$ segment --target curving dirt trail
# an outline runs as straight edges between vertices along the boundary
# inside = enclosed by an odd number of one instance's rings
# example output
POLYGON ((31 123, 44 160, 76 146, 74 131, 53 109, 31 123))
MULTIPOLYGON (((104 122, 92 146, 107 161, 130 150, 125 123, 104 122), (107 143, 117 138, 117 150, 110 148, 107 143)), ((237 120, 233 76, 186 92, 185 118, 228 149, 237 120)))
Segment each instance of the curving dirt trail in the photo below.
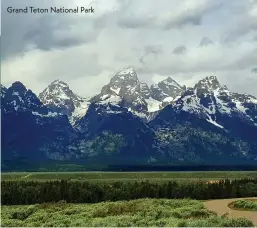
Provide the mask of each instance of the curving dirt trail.
POLYGON ((243 217, 248 219, 252 221, 255 226, 257 226, 257 211, 247 211, 233 210, 228 207, 228 204, 234 201, 242 199, 256 199, 257 201, 257 197, 252 197, 250 198, 243 198, 225 199, 211 200, 204 202, 205 207, 210 210, 215 212, 220 216, 227 213, 229 218, 236 218, 243 217))

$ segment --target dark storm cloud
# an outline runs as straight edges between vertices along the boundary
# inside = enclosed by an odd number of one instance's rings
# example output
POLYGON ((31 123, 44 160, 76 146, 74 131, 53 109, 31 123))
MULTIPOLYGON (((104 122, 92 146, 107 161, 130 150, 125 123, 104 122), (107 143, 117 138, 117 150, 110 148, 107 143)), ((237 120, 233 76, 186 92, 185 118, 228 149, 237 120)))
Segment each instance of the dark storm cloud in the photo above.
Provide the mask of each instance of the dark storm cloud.
POLYGON ((174 49, 172 53, 175 54, 185 54, 187 50, 185 46, 181 45, 183 46, 178 46, 175 48, 174 49))
MULTIPOLYGON (((89 36, 80 36, 78 32, 71 31, 71 29, 76 30, 77 22, 68 15, 32 14, 11 14, 6 11, 7 7, 11 6, 15 8, 23 8, 26 6, 33 6, 41 8, 47 8, 51 5, 38 1, 35 5, 35 1, 18 1, 12 0, 10 1, 4 0, 2 4, 2 18, 1 59, 6 59, 12 56, 20 55, 32 48, 34 49, 38 49, 47 51, 53 49, 67 48, 68 47, 74 46, 94 40, 97 36, 97 32, 96 28, 89 36)), ((56 1, 52 1, 51 6, 59 5, 56 1)))

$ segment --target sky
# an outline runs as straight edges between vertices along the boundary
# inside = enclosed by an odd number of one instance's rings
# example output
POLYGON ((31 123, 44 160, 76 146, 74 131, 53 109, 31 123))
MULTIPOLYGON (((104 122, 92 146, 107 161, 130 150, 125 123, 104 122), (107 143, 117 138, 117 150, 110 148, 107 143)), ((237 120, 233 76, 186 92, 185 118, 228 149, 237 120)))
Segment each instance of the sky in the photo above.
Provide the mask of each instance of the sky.
POLYGON ((165 79, 169 76, 182 85, 192 86, 199 80, 207 76, 216 75, 221 84, 227 85, 232 92, 247 93, 257 96, 257 71, 252 70, 257 68, 257 0, 114 0, 46 0, 42 1, 28 0, 2 0, 1 51, 1 83, 8 87, 15 81, 20 81, 28 88, 37 94, 43 91, 46 86, 56 79, 66 82, 74 92, 83 97, 90 97, 100 92, 102 87, 107 84, 112 76, 119 70, 129 65, 134 67, 141 82, 145 82, 149 85, 165 79), (39 8, 59 7, 72 8, 79 7, 94 8, 95 13, 87 14, 83 13, 71 14, 38 13, 16 14, 7 12, 7 6, 19 9, 28 6, 39 8))

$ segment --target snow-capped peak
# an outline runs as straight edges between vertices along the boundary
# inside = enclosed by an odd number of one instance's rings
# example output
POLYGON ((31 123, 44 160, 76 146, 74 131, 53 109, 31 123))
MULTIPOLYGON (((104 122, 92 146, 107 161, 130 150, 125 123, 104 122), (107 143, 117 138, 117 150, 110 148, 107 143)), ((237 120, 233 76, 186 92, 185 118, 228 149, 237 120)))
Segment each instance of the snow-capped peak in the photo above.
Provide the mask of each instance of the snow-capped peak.
POLYGON ((234 93, 229 91, 227 87, 220 84, 215 76, 210 76, 201 80, 196 84, 194 88, 189 88, 184 92, 182 96, 173 106, 178 110, 183 110, 190 113, 193 113, 204 118, 209 122, 221 127, 221 126, 225 128, 222 124, 224 124, 223 119, 222 121, 223 116, 233 118, 239 118, 244 120, 255 125, 257 124, 257 99, 251 95, 234 93))
POLYGON ((221 87, 221 86, 216 76, 208 76, 198 82, 195 86, 194 88, 197 89, 210 90, 215 90, 221 87))
POLYGON ((68 84, 58 79, 56 80, 54 80, 51 84, 51 85, 55 85, 61 87, 69 87, 68 84))
POLYGON ((162 102, 165 100, 165 105, 169 104, 179 96, 180 96, 185 89, 183 86, 179 85, 175 80, 170 77, 168 77, 168 78, 158 83, 151 86, 150 88, 151 92, 151 96, 155 99, 162 102), (170 102, 167 102, 168 101, 170 102))
POLYGON ((64 100, 71 100, 71 98, 73 95, 73 93, 69 88, 67 84, 59 80, 55 80, 41 93, 39 95, 40 100, 46 105, 53 105, 60 106, 64 104, 65 103, 64 100))
POLYGON ((41 93, 39 95, 40 100, 49 108, 53 111, 56 112, 66 115, 70 118, 71 123, 73 123, 79 118, 86 114, 89 104, 89 103, 88 99, 82 98, 74 93, 73 92, 66 83, 60 80, 55 80, 41 93))
POLYGON ((129 66, 130 67, 126 67, 116 73, 113 78, 112 78, 110 83, 114 83, 112 84, 119 83, 123 83, 121 82, 128 83, 138 83, 139 81, 137 75, 137 74, 134 68, 129 66))
POLYGON ((174 80, 170 77, 169 77, 161 82, 165 83, 167 86, 175 86, 180 88, 181 86, 174 80))
POLYGON ((8 89, 4 87, 1 88, 1 93, 2 102, 1 106, 3 106, 5 112, 11 112, 16 111, 20 112, 27 111, 46 111, 45 106, 44 108, 42 104, 38 98, 31 90, 26 88, 21 82, 17 81, 12 84, 8 89))
POLYGON ((127 66, 125 67, 121 70, 116 73, 118 75, 128 75, 135 76, 136 74, 135 69, 131 66, 127 66))

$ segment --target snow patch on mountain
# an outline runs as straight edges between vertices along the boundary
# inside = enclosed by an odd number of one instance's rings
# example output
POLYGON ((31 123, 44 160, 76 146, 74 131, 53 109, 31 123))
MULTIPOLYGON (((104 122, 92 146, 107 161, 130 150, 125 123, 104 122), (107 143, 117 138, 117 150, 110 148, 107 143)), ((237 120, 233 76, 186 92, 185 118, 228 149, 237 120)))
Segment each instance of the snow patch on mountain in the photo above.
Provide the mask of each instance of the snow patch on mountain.
POLYGON ((152 112, 159 111, 160 109, 161 104, 162 104, 161 102, 156 100, 152 98, 147 98, 149 99, 145 99, 145 100, 147 104, 148 112, 152 112))
POLYGON ((113 95, 103 95, 102 98, 103 99, 99 101, 99 104, 108 105, 106 104, 119 105, 122 100, 121 97, 113 95))
POLYGON ((43 114, 36 112, 32 112, 32 114, 37 116, 44 117, 55 117, 59 115, 58 113, 54 112, 48 112, 47 114, 43 114))
POLYGON ((70 117, 69 116, 69 120, 72 126, 73 125, 74 125, 76 121, 80 119, 85 116, 88 110, 90 103, 88 100, 84 100, 86 101, 80 103, 79 106, 75 106, 75 108, 70 117))
POLYGON ((216 122, 217 121, 212 120, 212 119, 209 115, 208 117, 210 118, 206 119, 209 123, 210 123, 218 127, 223 129, 224 127, 216 122))
POLYGON ((55 80, 41 93, 39 95, 40 100, 49 108, 54 112, 57 112, 68 116, 69 119, 71 124, 74 124, 78 119, 83 117, 86 113, 88 109, 89 103, 90 105, 89 99, 83 98, 82 98, 74 93, 73 92, 66 83, 60 80, 55 80))
POLYGON ((154 99, 159 101, 163 103, 162 106, 163 107, 174 102, 175 98, 180 97, 183 92, 185 91, 185 87, 184 87, 180 85, 174 80, 172 78, 168 77, 168 78, 158 83, 153 85, 150 87, 151 93, 151 97, 154 99))
POLYGON ((257 99, 252 96, 245 94, 239 94, 230 92, 226 86, 221 86, 216 77, 214 76, 210 76, 201 80, 192 88, 188 88, 184 93, 173 105, 174 108, 179 111, 182 110, 194 114, 199 115, 199 118, 204 118, 209 122, 220 128, 225 128, 219 124, 219 120, 216 119, 219 114, 226 115, 231 117, 242 118, 253 123, 255 118, 255 113, 257 113, 257 108, 256 103, 257 99))

